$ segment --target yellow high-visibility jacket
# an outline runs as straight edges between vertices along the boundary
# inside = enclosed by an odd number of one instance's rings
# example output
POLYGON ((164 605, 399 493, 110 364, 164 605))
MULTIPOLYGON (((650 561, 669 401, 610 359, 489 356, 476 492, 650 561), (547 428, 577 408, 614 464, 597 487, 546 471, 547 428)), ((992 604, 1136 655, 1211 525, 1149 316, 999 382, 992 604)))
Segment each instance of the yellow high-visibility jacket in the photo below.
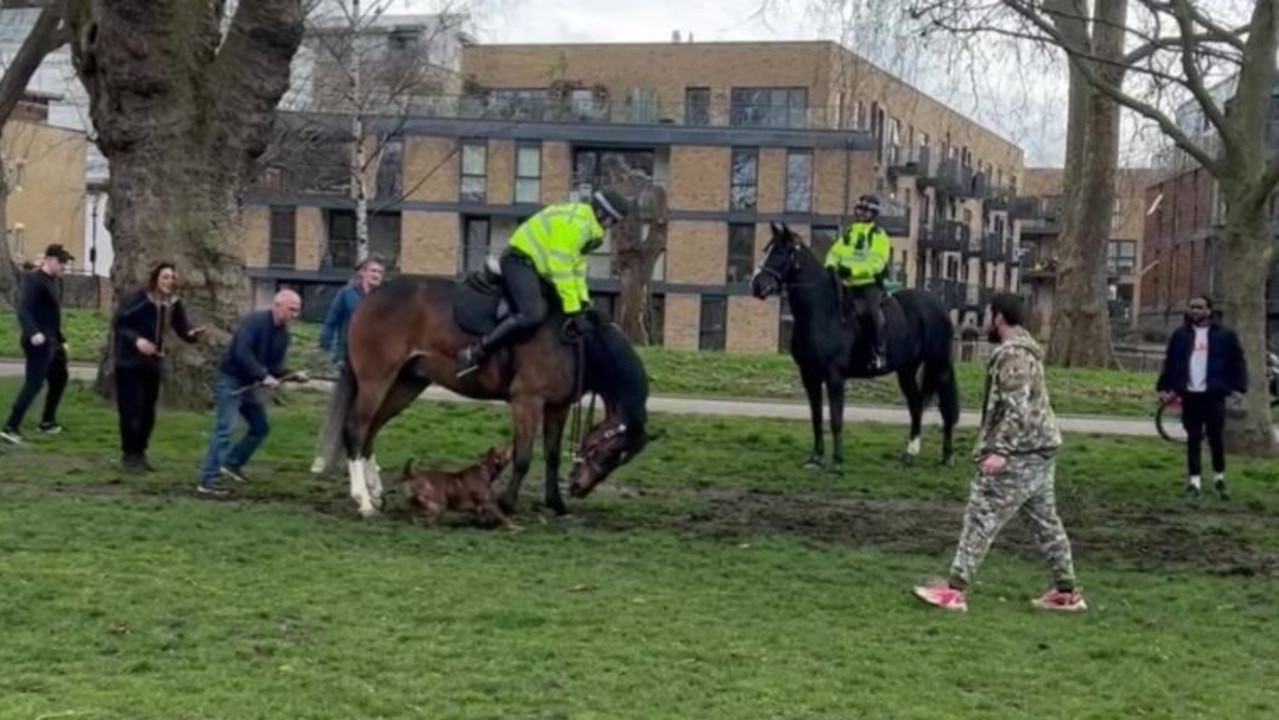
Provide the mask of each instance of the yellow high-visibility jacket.
POLYGON ((539 275, 555 287, 565 313, 576 313, 589 299, 587 280, 587 255, 603 242, 605 232, 588 203, 570 202, 547 206, 524 222, 515 232, 510 241, 510 247, 526 255, 533 263, 539 275))
POLYGON ((872 222, 852 222, 830 247, 825 262, 826 267, 847 268, 850 272, 850 276, 842 280, 849 288, 872 284, 888 265, 891 255, 891 243, 886 232, 872 222))

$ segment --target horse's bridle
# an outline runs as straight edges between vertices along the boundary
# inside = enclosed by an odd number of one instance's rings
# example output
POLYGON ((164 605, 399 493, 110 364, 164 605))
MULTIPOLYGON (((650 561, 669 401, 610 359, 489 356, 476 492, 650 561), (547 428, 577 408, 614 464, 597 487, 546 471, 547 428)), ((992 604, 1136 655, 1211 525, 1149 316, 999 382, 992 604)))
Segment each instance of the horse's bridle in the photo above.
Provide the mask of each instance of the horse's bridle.
MULTIPOLYGON (((626 423, 619 423, 616 427, 608 429, 588 445, 584 439, 579 447, 574 449, 574 455, 572 463, 574 467, 585 464, 595 475, 602 474, 603 470, 593 459, 587 459, 593 456, 592 451, 601 444, 612 439, 625 432, 627 428, 626 423)), ((621 463, 625 461, 625 451, 623 451, 621 463)))

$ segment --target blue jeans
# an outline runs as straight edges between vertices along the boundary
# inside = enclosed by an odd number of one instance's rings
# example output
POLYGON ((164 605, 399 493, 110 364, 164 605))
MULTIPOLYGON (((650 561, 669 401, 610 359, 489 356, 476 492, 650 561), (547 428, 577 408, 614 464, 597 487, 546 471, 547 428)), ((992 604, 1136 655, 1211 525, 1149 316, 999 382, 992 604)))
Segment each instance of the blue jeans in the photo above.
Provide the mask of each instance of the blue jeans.
POLYGON ((266 411, 253 389, 226 375, 220 375, 215 384, 215 424, 200 471, 200 481, 202 485, 211 486, 216 482, 222 467, 238 469, 244 466, 268 435, 270 430, 266 411), (233 425, 237 413, 243 417, 248 426, 248 432, 234 447, 230 448, 233 425))

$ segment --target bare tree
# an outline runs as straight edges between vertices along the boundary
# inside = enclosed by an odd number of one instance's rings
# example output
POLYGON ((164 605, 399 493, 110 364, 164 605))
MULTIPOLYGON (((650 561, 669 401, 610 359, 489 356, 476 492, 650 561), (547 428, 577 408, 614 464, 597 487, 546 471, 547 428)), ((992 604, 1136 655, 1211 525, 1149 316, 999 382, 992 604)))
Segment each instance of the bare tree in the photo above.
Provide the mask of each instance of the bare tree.
POLYGON ((610 231, 614 272, 619 278, 618 322, 623 332, 636 344, 650 344, 654 332, 650 310, 651 282, 657 262, 666 251, 669 214, 665 189, 654 183, 649 174, 628 167, 622 162, 612 162, 606 166, 607 185, 630 198, 633 207, 623 223, 610 231))
MULTIPOLYGON (((948 28, 981 29, 1054 45, 1069 54, 1072 70, 1084 80, 1097 98, 1132 111, 1156 124, 1170 141, 1216 180, 1224 208, 1212 271, 1219 304, 1226 318, 1238 329, 1252 367, 1264 367, 1266 335, 1265 288, 1273 257, 1274 236, 1268 208, 1279 180, 1279 158, 1269 146, 1272 114, 1271 89, 1279 77, 1274 60, 1279 43, 1279 0, 1258 0, 1243 7, 1189 0, 1134 0, 1135 18, 1119 11, 1124 2, 1097 3, 1099 14, 1089 20, 1083 1, 1042 3, 1007 0, 997 3, 962 0, 939 0, 916 9, 948 28), (1191 106, 1210 130, 1200 133, 1177 120, 1191 106), (1070 24, 1091 20, 1094 43, 1082 44, 1070 24), (1105 47, 1097 47, 1097 34, 1106 36, 1105 47), (993 4, 1004 14, 992 17, 993 4)), ((1273 453, 1274 436, 1265 392, 1255 391, 1246 396, 1247 420, 1231 424, 1228 437, 1233 447, 1259 453, 1273 453)), ((1096 194, 1094 188, 1071 189, 1072 193, 1096 194)))
MULTIPOLYGON (((57 3, 49 3, 42 8, 26 38, 0 78, 0 133, 4 130, 18 105, 32 77, 45 57, 68 41, 70 34, 57 3)), ((10 187, 10 160, 0 151, 0 306, 16 305, 19 288, 19 271, 8 243, 6 211, 10 187)))
MULTIPOLYGON (((278 103, 288 87, 290 63, 303 35, 303 0, 260 0, 228 4, 225 0, 118 0, 110 3, 64 0, 65 18, 74 32, 71 57, 88 95, 97 144, 110 163, 108 224, 116 253, 111 275, 117 298, 143 278, 154 261, 173 261, 184 279, 185 298, 195 316, 215 329, 215 340, 231 329, 244 305, 243 253, 230 239, 237 236, 237 196, 250 163, 266 149, 278 103)), ((166 380, 165 399, 185 404, 202 404, 207 397, 215 348, 206 346, 204 354, 174 350, 166 380)), ((111 366, 105 352, 100 377, 108 376, 111 366)))
MULTIPOLYGON (((287 119, 278 126, 270 149, 259 161, 255 175, 260 181, 273 173, 301 183, 309 191, 345 194, 352 202, 356 223, 352 262, 368 259, 374 244, 369 219, 383 209, 402 200, 397 163, 383 173, 384 160, 398 160, 403 124, 412 114, 429 113, 445 99, 455 100, 462 83, 456 66, 460 42, 471 22, 471 13, 487 0, 440 0, 432 15, 393 15, 394 0, 311 0, 307 20, 308 30, 294 65, 294 87, 282 104, 287 119)), ((338 249, 326 248, 326 256, 338 249)))

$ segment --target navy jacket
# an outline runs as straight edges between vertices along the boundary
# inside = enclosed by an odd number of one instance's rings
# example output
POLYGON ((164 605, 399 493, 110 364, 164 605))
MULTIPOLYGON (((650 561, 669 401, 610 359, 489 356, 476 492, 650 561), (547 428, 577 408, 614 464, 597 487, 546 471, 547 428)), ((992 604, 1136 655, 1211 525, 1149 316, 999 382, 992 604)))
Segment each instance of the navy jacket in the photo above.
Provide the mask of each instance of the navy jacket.
POLYGON ((24 347, 29 347, 31 338, 38 333, 46 336, 46 347, 55 347, 64 341, 61 331, 61 294, 59 280, 38 268, 25 273, 22 279, 22 291, 18 311, 18 315, 21 327, 21 342, 24 347))
POLYGON ((332 301, 323 324, 319 342, 321 348, 332 353, 332 358, 335 363, 345 362, 346 356, 346 331, 351 318, 364 295, 356 283, 350 283, 338 291, 332 301))
MULTIPOLYGON (((1231 329, 1214 321, 1209 325, 1208 340, 1208 360, 1206 378, 1206 393, 1225 397, 1234 392, 1247 392, 1248 376, 1245 356, 1237 336, 1231 329)), ((1173 332, 1169 339, 1162 369, 1157 384, 1157 391, 1186 394, 1190 379, 1190 362, 1195 334, 1194 327, 1188 323, 1173 332)))
POLYGON ((220 364, 219 371, 246 385, 261 381, 269 374, 279 379, 288 373, 283 364, 290 341, 288 327, 275 325, 270 309, 251 312, 245 316, 236 330, 220 364))
POLYGON ((136 348, 137 339, 144 338, 155 344, 160 353, 164 352, 166 330, 171 326, 180 339, 193 344, 196 340, 181 301, 177 299, 166 305, 156 304, 144 288, 136 290, 125 297, 114 316, 114 358, 116 366, 121 368, 159 366, 161 359, 159 355, 144 356, 136 348))

